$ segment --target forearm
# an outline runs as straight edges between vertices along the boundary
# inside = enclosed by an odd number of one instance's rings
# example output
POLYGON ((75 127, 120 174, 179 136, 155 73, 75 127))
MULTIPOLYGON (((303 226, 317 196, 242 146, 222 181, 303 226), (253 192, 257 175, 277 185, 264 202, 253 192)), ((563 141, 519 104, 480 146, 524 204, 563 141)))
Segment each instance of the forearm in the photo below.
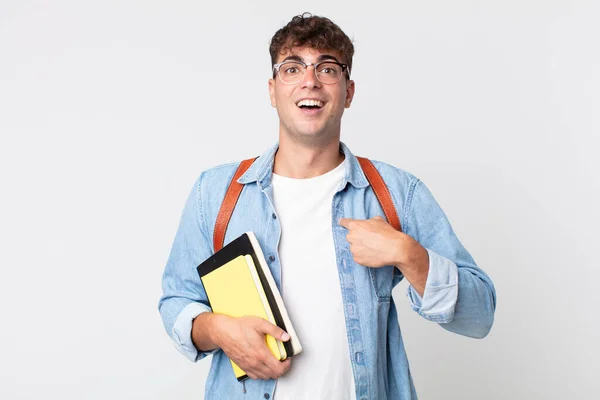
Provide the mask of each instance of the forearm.
POLYGON ((199 315, 193 320, 191 336, 193 344, 199 352, 206 352, 211 351, 219 347, 215 342, 215 324, 218 324, 219 319, 223 316, 210 312, 206 312, 199 315))
POLYGON ((394 264, 417 292, 422 298, 424 295, 429 269, 429 256, 427 250, 412 238, 400 232, 399 231, 397 243, 397 253, 396 260, 394 264))

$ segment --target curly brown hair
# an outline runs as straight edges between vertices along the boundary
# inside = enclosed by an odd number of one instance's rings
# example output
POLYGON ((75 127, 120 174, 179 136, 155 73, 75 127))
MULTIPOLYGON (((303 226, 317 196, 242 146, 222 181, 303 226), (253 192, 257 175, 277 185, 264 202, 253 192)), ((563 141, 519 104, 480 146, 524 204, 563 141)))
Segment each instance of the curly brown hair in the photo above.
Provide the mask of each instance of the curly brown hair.
POLYGON ((340 61, 347 64, 349 70, 351 70, 354 51, 354 47, 350 39, 340 28, 340 27, 327 18, 313 15, 309 13, 305 13, 296 16, 286 25, 282 28, 278 30, 272 38, 269 48, 272 66, 277 63, 278 56, 292 50, 295 47, 307 46, 320 51, 333 51, 339 54, 343 58, 340 61))

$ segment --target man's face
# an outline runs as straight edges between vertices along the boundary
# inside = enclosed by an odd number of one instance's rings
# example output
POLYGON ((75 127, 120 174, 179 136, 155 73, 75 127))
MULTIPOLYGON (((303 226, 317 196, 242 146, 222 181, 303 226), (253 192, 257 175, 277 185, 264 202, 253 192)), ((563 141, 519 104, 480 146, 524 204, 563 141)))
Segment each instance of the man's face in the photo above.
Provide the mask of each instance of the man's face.
MULTIPOLYGON (((317 79, 314 67, 309 65, 304 76, 300 82, 293 84, 285 84, 280 78, 278 73, 274 78, 269 80, 269 92, 272 106, 277 108, 280 121, 280 133, 306 143, 324 143, 339 135, 342 116, 345 108, 350 107, 354 92, 354 82, 347 79, 345 75, 335 84, 324 84, 317 79), (303 100, 316 100, 316 102, 299 103, 303 100), (308 107, 301 104, 312 104, 308 107)), ((299 47, 279 56, 277 63, 294 58, 305 63, 314 63, 326 60, 344 62, 339 55, 328 51, 322 52, 308 47, 299 47)))

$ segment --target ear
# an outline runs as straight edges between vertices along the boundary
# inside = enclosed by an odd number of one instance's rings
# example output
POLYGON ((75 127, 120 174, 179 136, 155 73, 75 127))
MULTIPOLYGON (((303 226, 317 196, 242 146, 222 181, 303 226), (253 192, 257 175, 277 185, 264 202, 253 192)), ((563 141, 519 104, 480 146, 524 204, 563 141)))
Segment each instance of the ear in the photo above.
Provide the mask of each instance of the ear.
POLYGON ((270 99, 272 107, 276 108, 277 107, 276 103, 275 92, 275 80, 272 78, 268 81, 270 99))
POLYGON ((345 108, 349 108, 353 99, 355 91, 355 84, 353 80, 348 80, 350 81, 347 81, 346 95, 345 108))

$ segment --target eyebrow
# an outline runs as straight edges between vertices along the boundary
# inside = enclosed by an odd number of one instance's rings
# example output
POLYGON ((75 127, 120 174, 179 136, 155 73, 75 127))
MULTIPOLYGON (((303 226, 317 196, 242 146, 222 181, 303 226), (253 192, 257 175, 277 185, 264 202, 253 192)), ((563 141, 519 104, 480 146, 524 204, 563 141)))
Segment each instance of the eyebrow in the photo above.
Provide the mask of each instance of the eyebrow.
MULTIPOLYGON (((340 61, 335 57, 331 55, 327 54, 322 54, 317 58, 317 62, 320 62, 324 60, 332 60, 337 62, 340 63, 340 61)), ((304 62, 303 58, 300 57, 296 55, 290 55, 280 62, 291 61, 299 61, 304 62)))

